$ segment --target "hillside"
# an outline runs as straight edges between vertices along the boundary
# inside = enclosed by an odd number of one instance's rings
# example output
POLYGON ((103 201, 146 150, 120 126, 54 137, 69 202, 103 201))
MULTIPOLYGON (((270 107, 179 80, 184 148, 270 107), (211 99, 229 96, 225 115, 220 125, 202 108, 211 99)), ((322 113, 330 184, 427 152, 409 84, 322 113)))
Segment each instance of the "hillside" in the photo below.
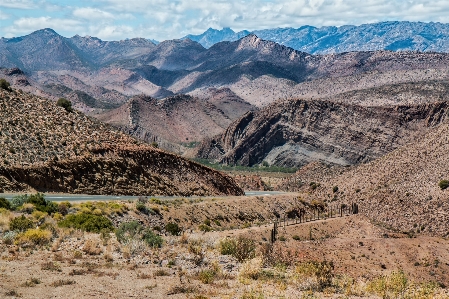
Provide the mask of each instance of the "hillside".
POLYGON ((2 157, 0 161, 0 188, 3 192, 10 191, 24 191, 33 189, 37 191, 94 194, 128 194, 141 195, 154 194, 181 195, 244 194, 232 179, 218 172, 150 146, 94 120, 79 112, 68 112, 45 99, 22 92, 0 90, 0 146, 2 157))
POLYGON ((157 142, 164 148, 174 149, 172 144, 189 144, 200 141, 205 137, 210 137, 220 133, 235 119, 248 111, 252 111, 256 108, 224 91, 224 92, 211 91, 216 94, 209 99, 200 99, 189 96, 181 95, 159 100, 143 96, 138 96, 131 99, 124 105, 118 108, 96 116, 100 120, 115 126, 130 134, 148 142, 157 142))
POLYGON ((213 159, 222 163, 252 166, 266 161, 271 165, 294 167, 302 166, 310 162, 317 161, 341 165, 350 165, 363 163, 376 159, 425 133, 432 127, 438 125, 445 119, 449 105, 447 101, 435 102, 429 97, 430 103, 417 105, 377 106, 370 107, 320 100, 305 100, 299 99, 280 101, 274 103, 257 112, 249 112, 231 124, 224 133, 205 140, 200 146, 197 154, 198 158, 213 159))
POLYGON ((447 119, 443 124, 432 129, 426 134, 388 154, 372 162, 358 166, 343 172, 312 166, 301 171, 285 182, 280 188, 301 191, 304 198, 310 198, 339 203, 348 203, 357 202, 360 206, 360 212, 379 222, 405 232, 416 233, 420 232, 431 235, 448 236, 449 232, 449 189, 443 190, 439 187, 439 182, 444 179, 449 180, 448 166, 449 162, 449 126, 447 119), (314 192, 309 185, 312 181, 320 185, 314 192), (333 186, 338 186, 338 192, 333 192, 333 186))

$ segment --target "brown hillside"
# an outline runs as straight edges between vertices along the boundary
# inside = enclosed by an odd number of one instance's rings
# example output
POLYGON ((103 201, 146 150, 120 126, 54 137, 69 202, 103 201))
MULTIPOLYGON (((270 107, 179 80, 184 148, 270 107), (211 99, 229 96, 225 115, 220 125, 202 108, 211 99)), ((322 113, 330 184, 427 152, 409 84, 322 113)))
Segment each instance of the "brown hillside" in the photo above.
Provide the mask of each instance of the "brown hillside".
POLYGON ((84 114, 77 112, 68 112, 45 99, 21 92, 0 90, 0 152, 2 156, 0 162, 0 191, 19 191, 31 189, 42 191, 99 194, 177 194, 181 195, 231 194, 240 195, 244 193, 232 179, 218 172, 144 144, 129 136, 114 130, 107 125, 92 120, 84 114))
POLYGON ((314 192, 309 185, 310 175, 299 173, 283 185, 293 187, 295 181, 298 187, 302 185, 301 191, 308 191, 302 195, 307 198, 346 203, 357 202, 360 206, 360 212, 379 222, 384 223, 396 229, 413 233, 422 232, 430 235, 449 236, 449 189, 443 190, 439 187, 439 182, 444 179, 449 179, 449 123, 447 122, 433 129, 427 134, 421 137, 415 142, 402 147, 372 162, 332 176, 325 174, 314 176, 315 182, 321 184, 314 192), (333 186, 338 186, 338 191, 334 193, 333 186))

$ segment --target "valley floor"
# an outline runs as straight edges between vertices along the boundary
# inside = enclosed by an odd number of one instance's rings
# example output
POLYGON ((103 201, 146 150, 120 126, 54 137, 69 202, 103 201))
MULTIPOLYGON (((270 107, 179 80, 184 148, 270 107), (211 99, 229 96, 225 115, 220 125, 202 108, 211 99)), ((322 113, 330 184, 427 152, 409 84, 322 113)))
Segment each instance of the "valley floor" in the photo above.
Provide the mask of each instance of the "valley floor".
MULTIPOLYGON (((253 224, 238 228, 201 232, 195 226, 187 227, 181 236, 164 236, 164 245, 160 248, 151 248, 136 240, 119 243, 113 233, 94 234, 72 229, 58 229, 57 235, 49 245, 38 247, 0 243, 0 290, 2 298, 182 298, 392 298, 449 298, 449 291, 445 289, 449 284, 449 243, 447 239, 419 235, 413 238, 392 232, 361 215, 322 220, 279 229, 278 241, 271 247, 268 242, 272 224, 253 224), (254 249, 242 248, 255 254, 242 261, 225 251, 228 240, 253 240, 254 249)), ((137 215, 131 210, 134 203, 127 203, 130 209, 126 217, 137 215)), ((247 196, 246 201, 256 204, 259 199, 247 196)), ((200 204, 225 204, 217 200, 200 204)))

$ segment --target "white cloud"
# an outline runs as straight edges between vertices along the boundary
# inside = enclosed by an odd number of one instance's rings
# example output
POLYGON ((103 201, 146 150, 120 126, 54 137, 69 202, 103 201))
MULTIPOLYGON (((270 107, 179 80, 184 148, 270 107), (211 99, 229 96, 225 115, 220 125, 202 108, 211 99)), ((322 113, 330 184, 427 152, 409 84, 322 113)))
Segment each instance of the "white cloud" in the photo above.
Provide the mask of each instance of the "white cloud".
POLYGON ((52 18, 48 16, 45 17, 31 18, 21 18, 14 21, 12 25, 4 28, 4 31, 8 33, 4 36, 10 37, 13 36, 17 36, 17 34, 26 34, 40 29, 47 28, 51 28, 57 31, 61 31, 82 30, 81 22, 77 21, 78 20, 52 18))
MULTIPOLYGON (((35 0, 41 9, 40 15, 33 10, 33 16, 42 16, 38 18, 25 18, 24 15, 8 27, 16 28, 16 32, 25 28, 42 29, 33 27, 38 23, 56 29, 67 28, 66 34, 87 34, 103 38, 126 38, 137 37, 154 38, 160 40, 179 38, 190 33, 200 34, 210 27, 215 28, 230 27, 236 31, 244 30, 256 30, 279 27, 299 27, 305 25, 320 26, 340 26, 346 24, 360 25, 365 23, 391 20, 430 21, 449 22, 449 1, 445 0, 293 0, 135 0, 91 0, 88 7, 80 7, 81 1, 69 1, 71 6, 62 6, 61 2, 57 2, 59 11, 64 13, 69 19, 63 19, 59 14, 57 18, 50 12, 48 0, 35 0), (60 23, 52 25, 57 19, 60 23), (52 17, 42 17, 43 14, 52 17)), ((0 0, 0 6, 14 5, 23 8, 32 6, 34 2, 30 0, 0 0)))
POLYGON ((113 14, 96 8, 86 7, 82 7, 84 8, 77 8, 73 11, 73 15, 80 18, 92 20, 99 19, 113 19, 115 18, 113 14))
POLYGON ((31 0, 2 0, 0 3, 0 7, 12 8, 17 9, 32 9, 36 8, 36 4, 31 0))
POLYGON ((10 15, 7 14, 0 10, 0 20, 6 20, 10 18, 10 15))

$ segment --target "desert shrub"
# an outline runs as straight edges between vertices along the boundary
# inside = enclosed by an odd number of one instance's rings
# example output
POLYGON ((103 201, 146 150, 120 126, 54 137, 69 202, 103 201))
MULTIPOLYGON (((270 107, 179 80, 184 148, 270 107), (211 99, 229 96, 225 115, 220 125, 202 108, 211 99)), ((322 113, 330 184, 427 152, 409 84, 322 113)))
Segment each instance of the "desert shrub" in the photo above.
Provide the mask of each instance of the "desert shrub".
POLYGON ((120 224, 115 233, 118 241, 121 243, 123 243, 132 238, 136 237, 143 230, 143 226, 137 221, 133 221, 129 222, 125 222, 120 224))
POLYGON ((73 214, 66 216, 66 218, 58 223, 59 227, 73 228, 83 230, 83 231, 99 233, 102 230, 106 230, 113 231, 114 229, 112 222, 107 218, 103 216, 92 215, 92 214, 81 213, 79 214, 73 214))
POLYGON ((201 282, 205 284, 208 284, 213 283, 217 275, 217 272, 213 269, 206 269, 204 270, 203 270, 198 273, 198 277, 201 282))
POLYGON ((321 211, 324 211, 325 207, 325 203, 323 201, 319 200, 312 200, 310 204, 310 206, 314 209, 321 211))
POLYGON ((5 90, 9 90, 7 91, 11 90, 10 85, 10 84, 7 80, 3 79, 0 79, 0 88, 5 90))
POLYGON ((260 252, 265 265, 272 266, 283 266, 287 267, 296 264, 299 258, 299 254, 298 250, 294 248, 290 248, 282 243, 269 244, 265 243, 260 248, 260 252))
POLYGON ((219 246, 221 254, 226 255, 231 255, 235 257, 239 262, 243 262, 245 260, 249 259, 254 258, 255 254, 256 245, 254 240, 244 237, 240 236, 236 239, 232 238, 228 238, 221 240, 219 246))
POLYGON ((131 239, 139 240, 143 240, 147 245, 160 248, 163 243, 162 237, 154 233, 151 229, 143 227, 139 222, 135 221, 130 221, 132 222, 123 223, 119 226, 116 232, 116 236, 118 241, 122 243, 129 243, 131 239))
POLYGON ((244 262, 240 270, 239 275, 240 277, 245 278, 256 280, 259 278, 262 272, 263 264, 263 262, 261 258, 254 258, 244 262))
POLYGON ((367 292, 378 295, 383 298, 402 298, 407 289, 408 281, 407 277, 403 271, 399 270, 400 271, 394 271, 390 274, 386 276, 381 276, 368 283, 366 288, 367 292))
POLYGON ((219 248, 220 254, 225 255, 234 255, 236 251, 237 245, 237 240, 233 238, 225 238, 219 241, 219 248))
POLYGON ((51 201, 45 199, 43 194, 41 193, 31 194, 27 199, 26 202, 34 205, 38 211, 45 212, 49 214, 51 214, 57 211, 59 206, 55 203, 51 201))
POLYGON ((20 195, 12 198, 11 203, 11 208, 12 210, 16 210, 19 207, 26 203, 28 196, 26 195, 20 195))
POLYGON ((29 203, 26 203, 24 204, 17 209, 18 210, 23 213, 30 214, 32 214, 36 209, 34 205, 29 203))
POLYGON ((59 98, 57 102, 57 106, 59 106, 63 108, 68 112, 73 112, 72 103, 68 100, 64 98, 59 98))
POLYGON ((338 186, 334 186, 332 190, 334 194, 335 193, 338 192, 339 189, 338 186))
POLYGON ((66 285, 71 285, 76 284, 76 281, 70 280, 58 280, 51 283, 51 286, 56 287, 58 287, 66 285))
POLYGON ((439 188, 440 186, 441 190, 444 190, 448 188, 449 186, 449 180, 441 180, 439 183, 439 188))
POLYGON ((4 198, 0 198, 0 208, 3 208, 9 210, 11 209, 11 204, 8 200, 4 198))
POLYGON ((331 285, 333 276, 334 276, 333 272, 334 268, 333 262, 329 262, 325 261, 321 262, 315 261, 308 261, 300 264, 296 267, 295 272, 300 282, 300 288, 304 290, 312 290, 319 291, 331 285))
POLYGON ((294 240, 299 241, 300 239, 301 238, 297 235, 293 235, 292 238, 294 240))
POLYGON ((17 232, 13 231, 7 231, 9 232, 5 232, 2 238, 3 239, 3 243, 8 245, 12 245, 17 235, 17 232))
POLYGON ((16 243, 20 245, 26 245, 24 244, 33 245, 44 245, 48 244, 51 240, 52 238, 52 234, 51 232, 47 230, 37 229, 30 229, 20 234, 16 237, 16 243))
POLYGON ((171 235, 176 236, 180 235, 182 231, 180 227, 179 227, 177 223, 170 222, 166 224, 165 229, 165 230, 171 234, 171 235))
POLYGON ((199 230, 204 232, 208 232, 212 231, 212 227, 209 226, 205 224, 200 224, 198 227, 199 230))
POLYGON ((71 206, 72 205, 68 202, 61 202, 60 204, 59 202, 58 209, 58 213, 59 213, 64 216, 68 214, 69 209, 71 206))
POLYGON ((12 219, 9 224, 10 230, 18 231, 22 232, 32 228, 34 227, 34 225, 33 221, 27 218, 23 215, 19 217, 17 217, 12 219))
POLYGON ((148 228, 143 231, 142 238, 148 245, 155 248, 159 248, 162 247, 163 242, 163 238, 160 236, 154 233, 151 229, 148 228))
POLYGON ((145 204, 138 202, 136 204, 136 210, 137 210, 142 213, 146 215, 147 215, 151 212, 150 209, 147 208, 145 204))
POLYGON ((44 219, 47 215, 47 213, 39 211, 35 211, 33 212, 32 213, 32 217, 33 217, 38 221, 44 219))

